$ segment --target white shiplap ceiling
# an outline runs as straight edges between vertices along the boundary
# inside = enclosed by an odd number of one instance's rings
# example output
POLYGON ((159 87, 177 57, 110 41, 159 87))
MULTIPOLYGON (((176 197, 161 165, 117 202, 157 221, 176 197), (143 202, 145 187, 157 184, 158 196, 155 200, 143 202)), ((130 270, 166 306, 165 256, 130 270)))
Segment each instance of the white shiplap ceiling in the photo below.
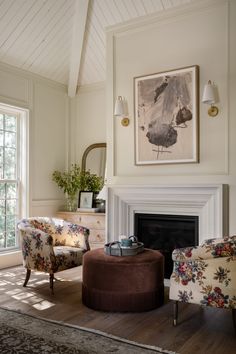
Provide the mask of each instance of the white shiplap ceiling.
POLYGON ((76 76, 76 82, 79 86, 104 81, 106 77, 105 50, 106 52, 105 27, 122 23, 132 19, 184 5, 198 0, 0 0, 0 62, 35 73, 52 80, 70 86, 71 82, 70 74, 76 76), (83 26, 77 26, 84 20, 85 32, 83 26), (81 46, 81 50, 75 50, 81 46))

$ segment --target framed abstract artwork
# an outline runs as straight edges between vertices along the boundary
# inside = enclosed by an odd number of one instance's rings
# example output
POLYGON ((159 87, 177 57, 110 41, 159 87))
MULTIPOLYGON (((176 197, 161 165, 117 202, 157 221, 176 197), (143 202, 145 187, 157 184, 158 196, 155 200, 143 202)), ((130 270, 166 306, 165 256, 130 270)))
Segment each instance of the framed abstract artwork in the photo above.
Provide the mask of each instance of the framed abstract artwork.
POLYGON ((199 73, 199 69, 197 65, 164 72, 134 78, 135 126, 135 165, 183 163, 194 163, 198 162, 198 104, 199 86, 198 81, 199 73))

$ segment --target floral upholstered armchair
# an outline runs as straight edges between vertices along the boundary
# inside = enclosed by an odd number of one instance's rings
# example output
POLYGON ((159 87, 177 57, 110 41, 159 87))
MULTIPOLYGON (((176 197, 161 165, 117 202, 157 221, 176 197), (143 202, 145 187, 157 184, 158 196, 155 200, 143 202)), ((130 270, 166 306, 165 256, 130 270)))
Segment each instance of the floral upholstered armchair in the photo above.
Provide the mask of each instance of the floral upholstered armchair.
POLYGON ((79 225, 66 222, 60 219, 41 217, 30 217, 32 218, 22 219, 18 224, 18 229, 20 230, 23 256, 23 263, 26 269, 27 269, 26 278, 23 286, 26 286, 30 277, 31 270, 36 270, 49 273, 50 277, 50 286, 52 294, 53 292, 53 287, 54 273, 67 269, 81 265, 83 254, 90 249, 88 240, 89 234, 89 229, 79 225))
POLYGON ((236 328, 236 236, 205 240, 201 246, 175 249, 172 254, 172 258, 174 262, 173 267, 173 272, 170 279, 170 299, 175 300, 174 305, 174 325, 177 325, 178 311, 178 302, 192 303, 219 308, 226 308, 232 310, 233 320, 234 325, 236 328))

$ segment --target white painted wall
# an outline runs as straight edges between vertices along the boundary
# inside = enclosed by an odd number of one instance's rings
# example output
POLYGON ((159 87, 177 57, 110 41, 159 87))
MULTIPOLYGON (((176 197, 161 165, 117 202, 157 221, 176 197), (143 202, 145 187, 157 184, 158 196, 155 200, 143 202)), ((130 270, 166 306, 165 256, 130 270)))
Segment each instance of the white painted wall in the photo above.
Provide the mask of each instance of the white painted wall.
POLYGON ((71 136, 73 136, 73 141, 71 155, 72 162, 81 163, 83 153, 88 146, 95 143, 102 143, 106 142, 106 97, 105 86, 104 82, 99 84, 89 85, 80 88, 76 97, 71 102, 71 107, 73 120, 71 124, 71 136))
POLYGON ((31 162, 31 172, 33 176, 32 183, 32 215, 53 215, 58 208, 59 202, 58 198, 64 198, 63 192, 59 191, 58 186, 51 180, 52 173, 56 168, 63 171, 66 167, 68 158, 67 144, 68 118, 67 105, 68 100, 66 90, 55 86, 51 86, 41 82, 34 82, 33 121, 31 128, 31 147, 30 151, 32 151, 30 160, 31 162))
POLYGON ((159 184, 224 183, 229 185, 229 230, 231 234, 236 233, 236 165, 235 161, 236 151, 235 133, 236 129, 235 115, 236 107, 235 97, 236 91, 235 73, 236 69, 235 41, 236 29, 236 2, 232 0, 207 0, 185 7, 184 11, 175 10, 169 11, 166 15, 150 16, 147 20, 137 21, 133 23, 110 29, 107 34, 107 109, 108 179, 110 184, 146 184, 159 184), (186 164, 135 166, 134 161, 134 106, 133 77, 160 72, 192 65, 200 65, 200 98, 199 103, 200 135, 200 162, 196 164, 186 164), (213 80, 219 88, 220 102, 219 106, 220 114, 215 118, 210 118, 207 114, 207 106, 201 103, 201 98, 204 85, 209 79, 213 80), (131 123, 127 128, 122 127, 118 119, 111 119, 116 95, 122 95, 127 99, 131 123))
MULTIPOLYGON (((41 78, 35 75, 31 75, 23 71, 17 70, 9 66, 0 64, 0 102, 29 109, 29 194, 28 198, 29 202, 29 216, 47 216, 54 215, 55 212, 62 203, 63 195, 59 190, 57 186, 51 179, 52 172, 56 169, 65 169, 68 157, 67 141, 68 107, 68 101, 66 87, 41 78)), ((0 268, 21 263, 21 252, 12 254, 7 253, 0 256, 0 268)))

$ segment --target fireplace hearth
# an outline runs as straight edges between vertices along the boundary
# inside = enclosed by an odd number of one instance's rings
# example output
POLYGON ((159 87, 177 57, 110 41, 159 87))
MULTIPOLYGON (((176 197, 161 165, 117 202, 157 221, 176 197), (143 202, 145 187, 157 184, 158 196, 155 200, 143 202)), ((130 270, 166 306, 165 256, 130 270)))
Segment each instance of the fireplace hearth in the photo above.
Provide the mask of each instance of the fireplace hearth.
POLYGON ((155 249, 160 251, 165 256, 165 279, 169 279, 173 269, 172 255, 172 251, 176 248, 198 245, 199 241, 199 220, 198 216, 180 215, 149 214, 146 213, 134 213, 134 233, 138 238, 139 241, 144 243, 145 248, 155 249))

